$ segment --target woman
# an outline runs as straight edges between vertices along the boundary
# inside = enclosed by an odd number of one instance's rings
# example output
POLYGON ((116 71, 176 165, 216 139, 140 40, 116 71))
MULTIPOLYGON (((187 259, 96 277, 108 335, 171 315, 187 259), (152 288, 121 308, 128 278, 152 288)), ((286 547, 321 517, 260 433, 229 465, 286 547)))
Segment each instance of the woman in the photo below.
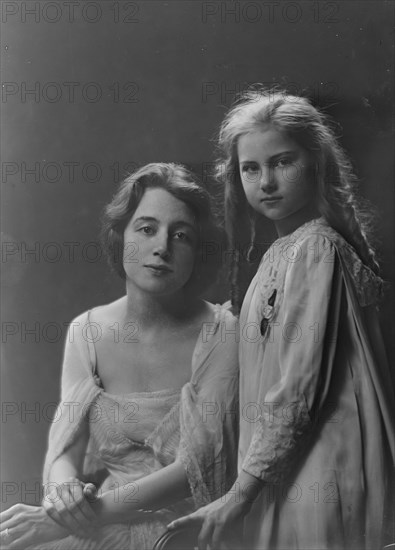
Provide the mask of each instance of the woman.
POLYGON ((226 194, 226 216, 230 242, 235 251, 231 273, 233 305, 240 313, 240 414, 239 475, 232 490, 218 502, 173 523, 173 527, 194 523, 202 525, 199 548, 241 548, 240 536, 244 528, 244 544, 247 549, 374 550, 386 542, 388 522, 394 522, 387 503, 391 495, 391 471, 395 454, 391 381, 376 313, 382 286, 375 254, 353 190, 354 178, 351 166, 324 116, 304 98, 263 90, 259 96, 256 90, 245 94, 226 116, 220 132, 226 194), (242 276, 246 265, 238 243, 252 242, 251 255, 255 248, 257 227, 263 218, 273 222, 278 237, 265 254, 243 300, 242 276))
POLYGON ((106 210, 103 232, 111 262, 126 284, 126 295, 113 303, 84 312, 71 323, 66 344, 62 380, 62 400, 51 428, 44 472, 44 496, 42 508, 18 504, 1 515, 1 542, 8 548, 36 547, 69 550, 149 549, 169 520, 217 498, 228 488, 235 474, 235 409, 237 397, 237 347, 234 335, 224 337, 224 331, 234 331, 234 317, 225 309, 203 301, 197 297, 214 279, 217 266, 202 253, 206 242, 218 240, 218 231, 213 224, 208 194, 184 167, 171 164, 149 164, 128 178, 106 210))

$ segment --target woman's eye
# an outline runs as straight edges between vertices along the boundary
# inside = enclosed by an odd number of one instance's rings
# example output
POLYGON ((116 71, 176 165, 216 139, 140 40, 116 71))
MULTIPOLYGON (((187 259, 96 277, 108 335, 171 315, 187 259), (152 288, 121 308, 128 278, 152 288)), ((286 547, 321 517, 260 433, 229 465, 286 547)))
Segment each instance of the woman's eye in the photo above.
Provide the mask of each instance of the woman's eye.
POLYGON ((137 230, 147 235, 150 235, 154 233, 154 229, 150 226, 144 226, 137 230))
POLYGON ((188 240, 188 235, 185 233, 180 231, 175 233, 174 232, 174 237, 178 240, 188 240))

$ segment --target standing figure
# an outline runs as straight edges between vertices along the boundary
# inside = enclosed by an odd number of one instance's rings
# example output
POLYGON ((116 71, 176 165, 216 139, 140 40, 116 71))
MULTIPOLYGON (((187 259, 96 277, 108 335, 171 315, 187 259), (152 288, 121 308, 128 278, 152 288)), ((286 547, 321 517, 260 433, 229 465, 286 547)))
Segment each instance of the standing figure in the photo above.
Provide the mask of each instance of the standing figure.
POLYGON ((278 238, 265 253, 244 298, 240 313, 240 433, 237 481, 225 498, 173 523, 170 527, 202 522, 198 548, 238 548, 275 550, 378 549, 389 538, 391 475, 394 453, 393 402, 391 379, 375 310, 383 291, 377 261, 353 191, 355 179, 348 161, 325 117, 304 98, 280 92, 246 93, 227 115, 220 130, 219 141, 223 156, 218 168, 225 183, 226 224, 235 259, 231 268, 232 301, 236 309, 240 307, 245 253, 241 245, 250 242, 249 256, 256 250, 257 228, 263 216, 274 223, 278 238), (244 523, 243 545, 239 542, 244 523))
POLYGON ((214 280, 219 263, 212 254, 205 254, 204 247, 218 242, 220 233, 213 220, 208 193, 183 166, 155 163, 143 167, 127 178, 105 212, 103 232, 111 263, 126 284, 126 295, 115 301, 80 314, 70 325, 64 355, 61 401, 51 428, 44 472, 44 497, 42 506, 15 505, 1 514, 1 548, 55 550, 150 550, 169 521, 217 498, 230 487, 236 476, 238 372, 236 337, 223 338, 227 331, 235 332, 235 318, 225 307, 208 303, 198 297, 214 280))

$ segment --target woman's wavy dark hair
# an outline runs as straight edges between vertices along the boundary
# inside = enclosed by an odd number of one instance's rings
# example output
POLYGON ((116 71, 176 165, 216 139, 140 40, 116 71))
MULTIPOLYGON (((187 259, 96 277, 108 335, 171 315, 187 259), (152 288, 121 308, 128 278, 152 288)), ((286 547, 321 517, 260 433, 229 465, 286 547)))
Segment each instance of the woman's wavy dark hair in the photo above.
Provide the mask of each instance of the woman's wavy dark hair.
POLYGON ((185 287, 187 291, 199 295, 216 281, 218 271, 221 266, 221 252, 224 241, 224 233, 216 224, 212 213, 210 196, 206 189, 201 185, 190 171, 181 165, 170 163, 151 163, 142 167, 125 179, 110 203, 105 209, 102 221, 102 228, 101 237, 110 265, 121 278, 125 279, 126 275, 123 264, 124 240, 124 233, 146 190, 157 188, 164 189, 187 205, 192 212, 196 220, 199 235, 194 268, 190 279, 185 287))
POLYGON ((234 250, 230 272, 231 299, 235 309, 239 310, 243 297, 243 263, 245 259, 240 252, 240 243, 249 242, 252 247, 255 238, 256 216, 247 203, 240 177, 237 150, 238 139, 243 135, 272 126, 290 137, 310 154, 317 192, 317 206, 320 213, 355 249, 363 261, 377 274, 379 269, 374 250, 368 238, 370 221, 355 194, 356 179, 350 162, 338 142, 329 120, 311 104, 307 98, 291 95, 281 90, 259 89, 255 87, 240 95, 226 116, 221 126, 218 141, 221 157, 217 164, 217 176, 225 185, 225 224, 229 240, 230 247, 234 250))

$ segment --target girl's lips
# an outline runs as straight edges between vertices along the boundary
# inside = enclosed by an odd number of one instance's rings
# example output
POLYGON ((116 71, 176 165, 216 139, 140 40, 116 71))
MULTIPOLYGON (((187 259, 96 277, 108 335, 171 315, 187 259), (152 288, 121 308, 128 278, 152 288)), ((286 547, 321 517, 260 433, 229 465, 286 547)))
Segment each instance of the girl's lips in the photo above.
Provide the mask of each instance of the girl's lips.
POLYGON ((276 202, 282 199, 282 197, 269 197, 262 199, 262 202, 276 202))

